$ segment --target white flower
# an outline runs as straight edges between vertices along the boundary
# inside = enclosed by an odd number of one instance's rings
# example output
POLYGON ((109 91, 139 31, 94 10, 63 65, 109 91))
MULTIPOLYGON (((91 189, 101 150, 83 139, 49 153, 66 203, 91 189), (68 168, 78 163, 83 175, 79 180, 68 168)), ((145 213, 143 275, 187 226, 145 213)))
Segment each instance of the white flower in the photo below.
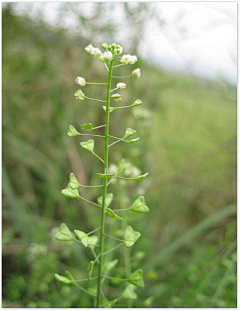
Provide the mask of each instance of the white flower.
POLYGON ((119 94, 113 94, 111 97, 111 99, 115 100, 115 102, 116 102, 122 99, 121 95, 119 94))
POLYGON ((83 87, 84 85, 85 87, 86 82, 84 78, 80 77, 77 77, 75 80, 76 84, 77 84, 83 87))
POLYGON ((89 44, 86 48, 85 46, 85 49, 87 53, 92 54, 92 50, 94 49, 92 45, 93 44, 89 44))
POLYGON ((100 56, 102 54, 99 48, 93 48, 92 51, 91 55, 95 56, 96 57, 100 56))
POLYGON ((137 60, 137 56, 134 55, 130 57, 130 61, 129 62, 130 64, 134 64, 137 60))
POLYGON ((124 64, 133 64, 137 61, 137 57, 134 55, 126 54, 125 56, 124 54, 120 60, 121 63, 124 64))
POLYGON ((106 53, 105 51, 102 55, 102 59, 105 61, 111 61, 113 59, 113 55, 112 52, 108 51, 106 53))
POLYGON ((115 86, 120 89, 125 89, 126 88, 126 84, 122 82, 120 82, 115 86))
POLYGON ((74 93, 74 95, 76 98, 77 99, 84 100, 85 95, 84 94, 80 89, 78 90, 74 93))
POLYGON ((130 54, 126 54, 125 56, 124 54, 120 60, 121 63, 124 64, 128 64, 130 60, 131 56, 130 54))
POLYGON ((141 72, 139 68, 138 68, 132 71, 132 78, 136 79, 139 78, 140 78, 141 74, 141 72))

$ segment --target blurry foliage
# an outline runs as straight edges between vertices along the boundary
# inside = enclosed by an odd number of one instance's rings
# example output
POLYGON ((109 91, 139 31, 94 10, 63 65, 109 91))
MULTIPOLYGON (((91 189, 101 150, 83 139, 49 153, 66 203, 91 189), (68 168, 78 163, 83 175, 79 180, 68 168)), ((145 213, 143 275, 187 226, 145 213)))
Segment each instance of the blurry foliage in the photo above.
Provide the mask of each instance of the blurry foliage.
MULTIPOLYGON (((67 4, 59 16, 69 10, 78 14, 78 22, 82 29, 78 34, 70 33, 62 27, 51 27, 40 19, 35 23, 27 16, 13 15, 14 4, 6 4, 3 10, 3 167, 3 307, 91 307, 88 298, 77 289, 59 285, 53 278, 54 272, 68 269, 78 278, 85 277, 82 272, 90 259, 83 249, 69 243, 63 248, 53 237, 61 220, 67 222, 71 228, 78 228, 80 223, 82 231, 89 231, 96 226, 97 219, 92 216, 92 210, 82 202, 74 202, 63 197, 60 192, 67 184, 66 177, 72 170, 82 184, 94 183, 96 179, 94 172, 101 168, 96 160, 93 168, 86 153, 79 150, 79 142, 65 136, 70 123, 78 129, 81 123, 92 122, 95 126, 104 122, 100 103, 75 102, 73 94, 76 89, 74 78, 84 72, 88 81, 104 82, 105 69, 83 53, 83 47, 89 43, 89 36, 94 33, 92 43, 116 41, 116 26, 111 18, 95 32, 105 4, 99 3, 94 6, 95 12, 89 20, 77 10, 78 3, 67 4), (83 36, 85 29, 88 36, 83 36)), ((150 211, 147 217, 136 216, 134 230, 145 229, 138 243, 137 250, 133 249, 134 268, 150 264, 145 272, 146 291, 139 291, 139 299, 134 302, 134 307, 236 307, 236 221, 234 204, 227 216, 218 217, 220 210, 236 202, 236 88, 226 84, 188 78, 163 71, 139 59, 142 75, 136 84, 129 80, 127 88, 123 95, 123 103, 133 104, 132 94, 139 94, 145 105, 127 111, 123 110, 113 118, 110 128, 113 135, 121 136, 120 128, 130 127, 141 133, 141 141, 130 150, 123 144, 119 147, 114 147, 110 163, 117 163, 122 158, 126 158, 143 171, 149 171, 149 179, 141 182, 136 194, 135 182, 125 189, 132 202, 138 194, 145 194, 150 211), (201 221, 210 218, 208 227, 197 227, 198 233, 193 239, 184 236, 201 221), (162 253, 166 257, 158 260, 162 253), (131 113, 137 117, 134 122, 131 113), (216 216, 217 222, 210 222, 216 216)), ((144 3, 131 8, 127 3, 123 3, 122 8, 133 30, 129 36, 129 53, 137 47, 145 14, 151 15, 144 3)), ((86 86, 83 91, 87 95, 90 88, 92 97, 101 98, 105 96, 105 88, 86 86)), ((96 200, 99 191, 80 190, 87 199, 96 200)), ((116 306, 126 306, 122 300, 116 306)), ((121 276, 123 267, 118 267, 121 276)), ((100 147, 96 139, 96 148, 100 147)), ((104 133, 99 129, 98 134, 104 133)))

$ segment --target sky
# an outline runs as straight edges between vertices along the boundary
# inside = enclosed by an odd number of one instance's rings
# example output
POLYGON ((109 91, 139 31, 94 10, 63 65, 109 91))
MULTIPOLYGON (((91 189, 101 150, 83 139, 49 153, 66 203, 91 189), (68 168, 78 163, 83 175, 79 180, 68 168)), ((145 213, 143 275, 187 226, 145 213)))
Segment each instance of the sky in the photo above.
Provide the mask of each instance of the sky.
MULTIPOLYGON (((155 11, 164 21, 164 27, 160 27, 158 22, 154 18, 150 20, 147 26, 144 30, 144 35, 140 42, 139 53, 142 57, 162 68, 183 73, 187 75, 193 75, 210 79, 222 79, 227 81, 232 84, 237 84, 237 2, 203 2, 148 2, 153 6, 155 11)), ((32 17, 38 13, 40 8, 45 20, 54 25, 57 19, 60 2, 31 2, 32 17)), ((123 16, 121 10, 121 4, 117 3, 114 18, 122 22, 123 16)), ((74 28, 76 23, 73 18, 66 17, 63 22, 68 29, 74 28)), ((24 3, 18 3, 17 14, 21 14, 30 8, 24 3)), ((85 15, 91 14, 92 7, 95 6, 93 2, 84 3, 85 15)), ((133 6, 138 4, 132 2, 133 6)))

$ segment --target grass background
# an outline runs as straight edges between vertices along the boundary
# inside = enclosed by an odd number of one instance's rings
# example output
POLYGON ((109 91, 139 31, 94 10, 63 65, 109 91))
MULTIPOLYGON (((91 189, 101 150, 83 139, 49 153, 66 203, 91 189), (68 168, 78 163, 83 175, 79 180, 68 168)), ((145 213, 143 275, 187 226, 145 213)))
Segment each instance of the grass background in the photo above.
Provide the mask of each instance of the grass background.
MULTIPOLYGON (((236 117, 236 88, 223 82, 213 82, 163 71, 140 58, 137 65, 143 73, 140 80, 127 80, 128 87, 123 92, 123 103, 130 104, 136 99, 133 95, 143 100, 143 105, 127 111, 121 110, 112 114, 110 128, 112 135, 122 136, 127 126, 136 129, 141 139, 137 144, 129 145, 119 144, 111 149, 110 163, 117 163, 123 158, 131 162, 143 172, 148 171, 150 176, 142 182, 120 187, 131 203, 139 194, 144 194, 150 210, 149 215, 130 216, 129 223, 143 234, 131 251, 133 269, 144 268, 146 288, 137 291, 139 299, 134 302, 133 307, 236 307, 236 117)), ((7 4, 3 9, 3 93, 3 120, 3 307, 92 307, 92 302, 77 289, 60 285, 54 278, 54 272, 62 273, 67 269, 78 278, 84 277, 91 254, 75 245, 55 241, 54 236, 59 224, 64 221, 70 228, 90 231, 99 225, 99 215, 89 206, 64 197, 59 193, 67 184, 69 173, 73 171, 82 184, 97 184, 95 173, 102 171, 101 163, 79 148, 80 139, 71 139, 65 136, 70 123, 77 128, 83 123, 104 124, 104 115, 100 104, 87 101, 75 101, 73 94, 76 89, 74 78, 79 75, 85 77, 87 81, 102 81, 106 74, 104 66, 84 52, 84 47, 91 41, 95 45, 99 37, 107 42, 116 41, 116 28, 112 20, 98 28, 98 20, 104 10, 103 4, 96 4, 96 15, 94 19, 86 19, 80 10, 76 13, 76 4, 67 5, 59 16, 59 26, 62 14, 71 12, 78 14, 79 32, 70 34, 64 27, 49 26, 40 18, 34 21, 28 15, 20 16, 14 14, 14 4, 7 4)), ((147 4, 140 4, 133 12, 126 4, 122 4, 126 16, 132 24, 132 36, 127 43, 129 53, 137 53, 139 25, 144 18, 147 4)), ((105 98, 105 88, 96 86, 85 86, 84 92, 88 97, 105 98)), ((89 199, 94 201, 100 194, 96 190, 80 192, 89 199)), ((99 140, 95 140, 97 154, 103 155, 103 146, 99 140)), ((108 294, 114 298, 114 290, 119 284, 108 284, 108 294)), ((129 68, 118 68, 119 75, 124 75, 129 68)), ((117 201, 121 193, 112 185, 117 201)), ((119 265, 114 274, 121 274, 123 266, 119 265)), ((121 300, 116 306, 126 306, 126 301, 121 300)), ((117 226, 114 221, 108 225, 117 226)))

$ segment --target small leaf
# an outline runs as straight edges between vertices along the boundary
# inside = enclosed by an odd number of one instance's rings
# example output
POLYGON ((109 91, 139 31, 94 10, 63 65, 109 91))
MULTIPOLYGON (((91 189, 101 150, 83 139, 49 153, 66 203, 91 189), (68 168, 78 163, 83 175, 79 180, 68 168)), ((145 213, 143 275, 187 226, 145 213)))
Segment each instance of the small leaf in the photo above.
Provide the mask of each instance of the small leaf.
POLYGON ((125 247, 129 248, 130 247, 136 242, 141 235, 140 232, 134 231, 132 227, 131 226, 127 226, 124 233, 124 239, 123 244, 124 242, 125 247))
POLYGON ((124 290, 122 294, 122 298, 126 300, 134 300, 138 298, 137 294, 133 291, 133 287, 134 288, 132 285, 128 285, 124 290))
POLYGON ((133 203, 131 207, 130 206, 130 210, 141 213, 144 213, 149 212, 149 208, 147 207, 145 203, 145 199, 144 196, 139 196, 133 203))
POLYGON ((78 191, 76 188, 75 190, 70 187, 68 187, 66 188, 61 191, 62 195, 63 195, 69 198, 80 198, 80 196, 78 191))
POLYGON ((151 296, 149 297, 143 301, 143 305, 148 308, 150 308, 152 305, 154 300, 154 296, 151 296))
MULTIPOLYGON (((109 113, 110 113, 114 110, 116 109, 114 107, 110 107, 109 109, 109 113)), ((102 106, 103 109, 106 113, 106 106, 102 106)))
POLYGON ((119 261, 120 260, 116 259, 109 262, 107 262, 103 265, 106 267, 104 267, 107 272, 114 268, 117 264, 119 261))
POLYGON ((64 276, 71 281, 75 281, 74 277, 72 275, 69 271, 65 271, 64 276))
POLYGON ((125 132, 124 138, 127 138, 134 135, 136 132, 136 131, 130 128, 127 128, 125 132))
POLYGON ((82 135, 71 125, 70 124, 67 135, 69 137, 74 137, 82 135))
POLYGON ((90 123, 82 125, 80 125, 81 128, 85 130, 91 131, 93 127, 94 126, 90 123))
POLYGON ((114 213, 110 208, 107 208, 107 214, 114 219, 121 221, 124 219, 114 213))
POLYGON ((94 149, 94 141, 95 140, 91 139, 85 142, 81 142, 80 145, 81 147, 87 151, 91 152, 92 153, 94 149))
POLYGON ((142 278, 143 274, 143 270, 141 269, 139 269, 137 270, 130 275, 128 279, 128 282, 138 287, 143 288, 144 286, 144 282, 142 278))
POLYGON ((136 138, 134 139, 132 139, 124 142, 128 143, 134 143, 138 141, 139 139, 140 138, 136 138))
POLYGON ((132 179, 133 180, 141 180, 147 176, 148 175, 148 171, 147 173, 141 175, 132 179))
MULTIPOLYGON (((110 205, 113 199, 113 195, 112 193, 108 193, 106 196, 105 201, 105 206, 107 209, 110 205)), ((102 199, 103 197, 101 196, 97 198, 97 200, 98 204, 102 206, 102 199)))
POLYGON ((109 178, 115 175, 111 173, 107 174, 97 173, 95 174, 100 178, 109 178))
POLYGON ((72 241, 74 240, 71 232, 65 223, 62 223, 59 228, 59 230, 56 235, 55 238, 60 241, 72 241))
POLYGON ((114 306, 118 299, 113 299, 115 300, 108 301, 108 303, 103 307, 106 308, 112 308, 114 306))
POLYGON ((70 175, 70 184, 69 184, 71 188, 75 190, 76 188, 77 190, 80 186, 81 188, 81 186, 78 181, 74 174, 72 172, 70 175))
POLYGON ((74 232, 78 239, 80 240, 84 247, 88 247, 88 235, 82 231, 78 230, 74 230, 74 232))
POLYGON ((93 236, 88 236, 88 246, 90 249, 94 249, 98 241, 98 236, 92 235, 93 236))
POLYGON ((72 281, 67 278, 56 273, 54 275, 57 280, 64 284, 67 284, 68 285, 72 283, 72 281))
POLYGON ((123 172, 124 166, 124 159, 122 159, 120 164, 117 170, 117 175, 119 175, 123 172))
POLYGON ((90 261, 89 265, 88 266, 88 282, 90 280, 93 270, 93 261, 90 261))

